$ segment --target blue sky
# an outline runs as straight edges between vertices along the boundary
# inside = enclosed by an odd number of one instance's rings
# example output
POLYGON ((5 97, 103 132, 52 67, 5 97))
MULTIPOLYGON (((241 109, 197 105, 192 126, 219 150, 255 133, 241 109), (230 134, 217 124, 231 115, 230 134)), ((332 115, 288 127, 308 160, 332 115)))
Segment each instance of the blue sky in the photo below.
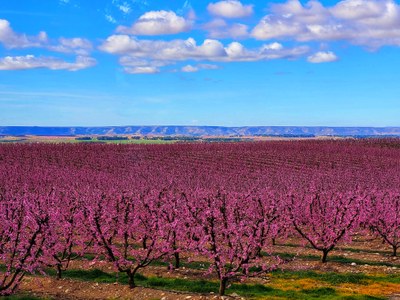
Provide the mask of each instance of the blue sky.
POLYGON ((393 0, 302 1, 294 0, 261 1, 257 0, 198 1, 106 0, 91 1, 77 0, 0 0, 0 125, 76 126, 129 125, 212 125, 235 126, 261 125, 346 126, 400 126, 400 3, 393 0))

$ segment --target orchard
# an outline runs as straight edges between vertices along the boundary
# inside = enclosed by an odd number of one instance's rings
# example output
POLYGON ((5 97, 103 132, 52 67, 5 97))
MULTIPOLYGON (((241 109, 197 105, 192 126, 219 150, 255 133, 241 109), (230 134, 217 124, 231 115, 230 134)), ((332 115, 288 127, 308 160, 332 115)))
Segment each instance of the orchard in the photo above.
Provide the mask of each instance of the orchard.
POLYGON ((208 263, 205 274, 213 274, 219 283, 219 294, 224 296, 231 283, 262 275, 280 268, 285 260, 274 254, 274 245, 295 238, 320 253, 321 264, 329 263, 330 255, 341 243, 351 243, 355 233, 368 233, 382 239, 395 257, 400 246, 400 141, 395 139, 368 139, 364 140, 319 140, 240 143, 145 145, 67 144, 0 144, 0 295, 14 294, 26 275, 44 273, 52 267, 60 280, 72 261, 91 253, 95 260, 106 259, 116 272, 127 275, 131 289, 136 288, 135 276, 156 261, 167 261, 171 270, 180 268, 182 254, 205 259, 208 263))

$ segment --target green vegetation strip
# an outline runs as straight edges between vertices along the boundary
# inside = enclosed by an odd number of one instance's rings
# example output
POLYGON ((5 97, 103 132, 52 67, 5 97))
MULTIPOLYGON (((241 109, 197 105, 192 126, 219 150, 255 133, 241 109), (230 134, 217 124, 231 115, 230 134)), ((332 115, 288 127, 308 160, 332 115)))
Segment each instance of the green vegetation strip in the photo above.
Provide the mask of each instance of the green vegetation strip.
MULTIPOLYGON (((246 297, 259 299, 271 297, 275 297, 285 299, 349 299, 359 300, 386 299, 383 297, 375 297, 362 295, 346 296, 341 296, 333 287, 341 284, 367 285, 372 282, 383 282, 400 284, 400 275, 379 275, 375 276, 358 273, 347 273, 304 271, 286 271, 278 270, 270 274, 272 280, 277 279, 291 280, 310 279, 334 286, 332 287, 321 287, 311 289, 291 290, 284 290, 265 285, 257 284, 240 284, 234 283, 227 289, 227 294, 235 293, 241 296, 246 297)), ((143 287, 160 289, 164 290, 206 294, 212 293, 217 294, 219 285, 218 281, 202 280, 196 280, 176 278, 148 277, 138 274, 136 277, 136 284, 143 287)), ((128 280, 127 275, 120 273, 110 273, 95 269, 93 270, 68 270, 63 273, 64 278, 73 279, 83 281, 103 283, 114 283, 127 284, 128 280)), ((209 264, 205 262, 185 262, 182 263, 182 267, 199 270, 203 270, 209 267, 209 264)), ((43 299, 27 295, 19 295, 5 298, 0 296, 0 299, 14 300, 38 300, 43 299)), ((157 261, 152 265, 167 267, 169 263, 161 261, 157 261)), ((47 274, 55 277, 55 270, 48 269, 47 274)), ((289 259, 291 254, 286 254, 289 259)))
POLYGON ((400 284, 400 275, 374 275, 376 276, 361 274, 363 273, 343 273, 329 272, 323 273, 312 271, 276 271, 272 273, 273 278, 288 279, 312 279, 314 280, 328 283, 332 285, 347 284, 367 285, 373 282, 382 282, 389 283, 400 284))
MULTIPOLYGON (((328 256, 328 262, 334 262, 338 263, 347 264, 355 263, 358 265, 383 266, 390 267, 395 267, 400 268, 400 264, 389 262, 370 261, 362 260, 354 258, 350 258, 342 256, 330 255, 332 256, 328 256)), ((295 258, 295 257, 302 260, 309 261, 320 261, 321 257, 322 256, 316 255, 298 255, 290 253, 280 252, 276 252, 271 255, 278 256, 282 259, 286 259, 289 260, 295 258)), ((263 253, 267 256, 269 254, 263 253)))
MULTIPOLYGON (((240 284, 234 283, 227 289, 227 294, 235 293, 241 296, 258 299, 269 297, 275 297, 285 299, 327 299, 360 300, 387 299, 384 297, 375 297, 362 295, 346 296, 339 295, 335 289, 331 287, 322 287, 310 289, 292 290, 282 290, 270 286, 258 284, 240 284)), ((309 279, 327 283, 334 286, 347 283, 361 285, 367 285, 370 281, 381 282, 400 283, 400 276, 391 275, 387 276, 370 276, 363 274, 342 273, 344 274, 330 272, 326 273, 322 273, 311 271, 276 271, 271 274, 273 278, 290 280, 309 279)), ((138 274, 135 279, 138 286, 173 291, 178 291, 194 293, 208 294, 212 293, 217 294, 219 285, 217 281, 199 280, 193 280, 176 278, 148 277, 138 274)), ((92 270, 68 270, 64 272, 64 278, 90 282, 127 284, 129 280, 125 274, 117 273, 109 273, 96 269, 92 270)), ((39 300, 43 298, 40 298, 24 295, 17 295, 9 297, 0 297, 0 299, 15 300, 39 300)), ((50 275, 55 276, 55 271, 51 269, 46 272, 50 275)))
MULTIPOLYGON (((235 293, 245 297, 255 298, 276 297, 284 299, 350 299, 359 300, 386 299, 383 297, 376 297, 360 295, 350 296, 340 296, 335 289, 330 287, 322 287, 310 289, 303 289, 298 291, 292 290, 282 290, 269 286, 258 284, 240 284, 234 283, 227 289, 227 294, 235 293)), ((138 286, 173 291, 180 291, 194 293, 208 294, 212 293, 217 294, 219 285, 217 281, 199 280, 193 280, 176 278, 148 277, 138 274, 135 279, 138 286)), ((400 282, 400 277, 390 279, 383 276, 379 278, 360 274, 317 273, 308 271, 300 272, 286 272, 278 271, 273 273, 274 278, 294 279, 309 278, 335 285, 343 283, 364 284, 368 284, 368 280, 375 280, 393 282, 400 282)), ((109 273, 95 269, 93 270, 69 270, 64 273, 64 277, 77 280, 104 283, 113 283, 128 284, 128 279, 125 274, 109 273)))

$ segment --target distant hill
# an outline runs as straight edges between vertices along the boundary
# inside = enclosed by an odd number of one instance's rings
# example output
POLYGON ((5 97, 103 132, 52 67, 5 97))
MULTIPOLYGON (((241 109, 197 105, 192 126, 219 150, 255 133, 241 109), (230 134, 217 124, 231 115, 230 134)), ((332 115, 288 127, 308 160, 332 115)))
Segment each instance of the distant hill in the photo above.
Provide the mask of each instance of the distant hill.
POLYGON ((400 127, 318 127, 284 126, 258 126, 236 127, 208 126, 139 126, 83 127, 46 127, 24 126, 0 126, 0 135, 15 136, 29 135, 46 136, 64 136, 87 135, 139 135, 146 136, 150 135, 161 136, 192 136, 196 137, 209 136, 357 136, 361 137, 370 136, 400 136, 400 127))

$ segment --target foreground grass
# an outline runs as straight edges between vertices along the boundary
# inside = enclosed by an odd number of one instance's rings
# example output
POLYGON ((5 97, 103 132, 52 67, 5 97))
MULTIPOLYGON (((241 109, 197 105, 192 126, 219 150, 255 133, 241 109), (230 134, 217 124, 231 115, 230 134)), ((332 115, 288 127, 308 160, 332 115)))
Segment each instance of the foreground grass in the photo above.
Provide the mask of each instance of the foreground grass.
MULTIPOLYGON (((400 291, 400 275, 375 275, 360 273, 349 273, 323 272, 307 270, 299 271, 285 271, 279 270, 268 274, 268 284, 245 284, 233 283, 227 290, 227 295, 235 293, 246 298, 257 299, 337 299, 360 300, 387 299, 387 296, 400 291)), ((219 283, 213 280, 170 278, 150 276, 144 276, 139 273, 136 277, 136 285, 144 287, 172 291, 177 291, 210 295, 218 293, 219 283)), ((63 273, 64 278, 87 282, 128 284, 128 279, 125 274, 117 273, 110 273, 96 269, 92 270, 68 270, 63 273)), ((366 263, 370 265, 393 266, 393 263, 371 262, 351 259, 340 256, 331 256, 329 261, 346 264, 354 262, 360 265, 366 263)), ((203 271, 209 267, 209 262, 193 261, 188 261, 185 259, 181 261, 181 267, 188 269, 203 271)), ((40 300, 40 298, 22 295, 0 299, 23 300, 40 300)), ((307 261, 320 260, 318 255, 299 255, 295 257, 307 261)), ((151 266, 168 268, 170 262, 154 261, 151 266)), ((284 259, 291 259, 295 255, 290 253, 273 253, 284 259)), ((51 276, 55 277, 54 269, 48 269, 46 273, 51 276)), ((93 259, 92 255, 86 254, 85 259, 93 259)))
MULTIPOLYGON (((241 296, 252 299, 327 299, 349 299, 360 300, 387 299, 388 295, 396 293, 400 290, 400 275, 372 275, 360 273, 344 273, 311 271, 307 270, 301 271, 285 271, 279 270, 268 274, 268 284, 247 284, 233 283, 227 290, 227 295, 235 293, 241 296)), ((210 280, 156 277, 137 274, 136 279, 136 285, 144 287, 172 291, 205 294, 217 294, 219 285, 218 281, 210 280)), ((112 284, 116 282, 127 286, 128 280, 127 275, 120 273, 109 273, 98 269, 88 270, 71 269, 63 273, 64 278, 88 282, 107 283, 112 284)), ((206 267, 203 262, 184 262, 184 267, 192 269, 202 269, 206 267)), ((4 298, 0 297, 0 299, 23 300, 39 300, 42 299, 22 294, 16 296, 4 298)), ((54 269, 48 269, 46 273, 55 278, 54 269)), ((155 262, 156 266, 167 266, 166 262, 155 262)))
MULTIPOLYGON (((279 270, 268 274, 268 284, 245 284, 233 283, 227 290, 227 294, 235 293, 246 298, 259 299, 357 299, 371 300, 376 299, 386 299, 388 295, 400 292, 400 275, 373 275, 361 273, 349 273, 323 272, 307 270, 299 271, 285 271, 279 270)), ((138 286, 173 291, 206 294, 217 294, 219 285, 218 281, 208 280, 157 277, 138 274, 135 279, 138 286)), ((64 278, 87 282, 128 284, 128 279, 126 274, 105 272, 97 269, 91 270, 72 270, 63 271, 64 278)), ((181 266, 189 269, 202 271, 209 267, 209 263, 205 262, 183 260, 181 266)), ((0 299, 23 300, 38 300, 42 298, 33 297, 22 295, 0 299)), ((151 265, 167 268, 170 263, 163 261, 156 261, 151 265)), ((332 256, 332 261, 343 263, 348 263, 347 258, 332 256)), ((283 258, 291 258, 293 254, 285 253, 278 253, 283 258)), ((55 277, 54 269, 47 269, 46 274, 55 277)), ((302 259, 312 260, 317 259, 317 256, 308 255, 302 259)), ((87 259, 92 258, 88 255, 87 259)))
MULTIPOLYGON (((321 273, 310 271, 306 271, 286 272, 279 271, 271 273, 271 283, 267 285, 257 284, 243 284, 233 283, 227 290, 227 294, 235 293, 244 297, 256 299, 346 299, 362 300, 386 299, 383 294, 376 294, 376 291, 372 294, 360 292, 347 293, 340 288, 342 286, 348 286, 361 288, 370 286, 371 282, 379 282, 389 284, 396 284, 400 283, 400 276, 370 276, 363 274, 355 274, 321 273)), ((177 278, 149 277, 138 274, 135 279, 138 286, 167 290, 206 294, 217 294, 219 284, 217 281, 203 280, 193 280, 177 278)), ((128 278, 123 274, 105 272, 96 269, 94 270, 69 270, 64 273, 64 277, 76 280, 104 283, 112 283, 127 284, 128 278)))
MULTIPOLYGON (((392 262, 370 261, 353 258, 346 257, 337 255, 328 256, 328 262, 332 262, 344 264, 348 264, 355 263, 358 265, 383 266, 390 267, 395 267, 400 268, 400 264, 392 262)), ((320 261, 322 256, 318 255, 314 255, 310 254, 304 255, 297 255, 292 253, 280 252, 274 252, 272 255, 281 257, 280 258, 289 260, 295 258, 300 259, 306 261, 320 261)))

